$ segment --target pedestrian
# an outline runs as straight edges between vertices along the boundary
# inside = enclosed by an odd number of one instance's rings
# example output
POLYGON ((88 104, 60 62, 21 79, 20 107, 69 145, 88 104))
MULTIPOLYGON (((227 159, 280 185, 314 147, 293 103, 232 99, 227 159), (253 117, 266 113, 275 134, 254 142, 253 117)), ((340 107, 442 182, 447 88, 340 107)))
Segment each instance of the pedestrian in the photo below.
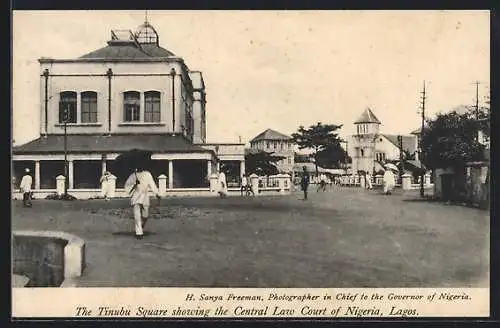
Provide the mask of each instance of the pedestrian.
POLYGON ((367 172, 365 176, 366 181, 365 185, 366 187, 366 189, 371 190, 373 188, 372 181, 372 177, 370 173, 371 172, 367 172))
POLYGON ((384 194, 386 194, 390 195, 392 192, 392 191, 395 186, 395 178, 394 174, 390 169, 386 169, 383 176, 383 190, 384 194))
POLYGON ((303 171, 301 181, 301 188, 304 194, 304 200, 307 200, 308 193, 307 192, 310 181, 310 177, 308 172, 307 171, 307 167, 305 166, 303 166, 303 171))
POLYGON ((218 178, 219 186, 219 190, 218 192, 220 197, 223 198, 227 197, 228 192, 227 187, 226 177, 224 172, 220 171, 220 169, 219 168, 218 178))
POLYGON ((326 178, 325 174, 322 173, 319 178, 319 185, 317 189, 317 193, 320 189, 321 190, 324 192, 326 191, 326 178))
POLYGON ((23 194, 23 206, 26 207, 32 207, 31 196, 32 191, 31 191, 33 180, 32 182, 32 178, 30 174, 30 171, 27 167, 25 170, 25 175, 22 177, 20 185, 20 189, 23 194))
POLYGON ((109 171, 104 171, 104 172, 101 178, 100 177, 101 189, 101 197, 105 199, 105 201, 108 201, 108 197, 110 192, 110 179, 111 175, 109 171))
POLYGON ((243 174, 241 178, 241 185, 240 192, 241 190, 241 195, 242 197, 244 192, 246 197, 247 196, 249 195, 248 185, 248 182, 246 174, 243 174))
POLYGON ((135 235, 137 239, 143 239, 143 230, 148 219, 149 214, 150 200, 148 194, 150 190, 155 194, 158 199, 160 199, 159 191, 153 178, 150 172, 138 165, 134 173, 129 176, 125 184, 125 190, 130 194, 131 200, 131 204, 133 208, 135 227, 135 235))

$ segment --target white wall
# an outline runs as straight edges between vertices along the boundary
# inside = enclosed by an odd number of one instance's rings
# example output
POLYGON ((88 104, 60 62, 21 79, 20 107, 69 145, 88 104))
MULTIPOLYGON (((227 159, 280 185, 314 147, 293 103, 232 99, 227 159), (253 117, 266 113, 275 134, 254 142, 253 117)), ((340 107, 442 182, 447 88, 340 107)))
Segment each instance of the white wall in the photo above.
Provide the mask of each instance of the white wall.
MULTIPOLYGON (((183 74, 184 79, 188 78, 180 62, 117 63, 71 62, 65 63, 41 63, 41 75, 46 67, 50 74, 105 74, 109 67, 113 70, 111 106, 112 116, 111 133, 159 133, 172 132, 172 84, 170 76, 115 76, 121 74, 168 74, 171 68, 175 68, 177 74, 183 74), (161 95, 161 124, 153 123, 131 124, 122 125, 123 117, 123 92, 132 90, 142 92, 152 90, 159 91, 161 95)), ((108 132, 108 78, 104 76, 49 76, 48 87, 48 128, 47 133, 63 133, 63 126, 58 126, 59 110, 59 92, 64 91, 75 91, 79 93, 85 91, 96 91, 98 96, 98 125, 69 125, 68 133, 103 133, 108 132)), ((185 108, 182 97, 182 83, 180 75, 175 77, 175 106, 176 116, 175 131, 180 133, 185 120, 185 108)), ((45 76, 40 76, 40 85, 41 134, 44 134, 45 122, 45 76)))

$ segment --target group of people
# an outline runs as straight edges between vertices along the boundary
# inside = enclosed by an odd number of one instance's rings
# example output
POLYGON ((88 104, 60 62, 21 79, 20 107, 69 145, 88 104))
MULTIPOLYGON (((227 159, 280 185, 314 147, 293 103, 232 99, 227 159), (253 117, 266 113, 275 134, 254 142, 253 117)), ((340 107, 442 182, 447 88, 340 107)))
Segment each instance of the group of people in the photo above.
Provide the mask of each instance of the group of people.
MULTIPOLYGON (((255 195, 253 189, 249 180, 249 176, 247 174, 243 174, 241 178, 240 187, 241 196, 246 195, 244 196, 255 195)), ((218 176, 218 189, 217 191, 220 197, 223 198, 227 197, 228 194, 228 190, 225 172, 219 171, 218 176)))

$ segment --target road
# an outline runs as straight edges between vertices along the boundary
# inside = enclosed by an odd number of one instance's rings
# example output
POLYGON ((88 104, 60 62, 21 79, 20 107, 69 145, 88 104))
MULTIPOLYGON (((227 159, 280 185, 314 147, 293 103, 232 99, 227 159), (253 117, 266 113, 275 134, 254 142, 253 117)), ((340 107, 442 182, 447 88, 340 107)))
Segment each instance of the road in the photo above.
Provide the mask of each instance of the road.
POLYGON ((283 196, 266 197, 192 198, 163 198, 160 205, 153 199, 152 218, 148 222, 145 239, 137 241, 133 236, 132 212, 128 205, 128 200, 114 200, 107 202, 100 200, 67 202, 43 200, 35 200, 32 208, 23 208, 20 201, 14 201, 12 222, 13 230, 58 230, 74 234, 85 239, 87 268, 78 282, 78 286, 101 287, 294 287, 300 288, 409 287, 488 287, 489 257, 489 212, 477 209, 420 201, 414 192, 402 194, 402 190, 391 196, 356 188, 336 188, 323 193, 312 191, 309 200, 303 201, 299 193, 283 196))

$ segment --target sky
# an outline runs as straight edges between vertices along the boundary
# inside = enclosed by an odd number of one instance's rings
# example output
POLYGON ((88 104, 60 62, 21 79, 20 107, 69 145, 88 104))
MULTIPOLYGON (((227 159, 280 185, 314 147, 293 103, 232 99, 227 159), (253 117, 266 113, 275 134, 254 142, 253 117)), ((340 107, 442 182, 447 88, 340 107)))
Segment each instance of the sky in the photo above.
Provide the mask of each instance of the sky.
MULTIPOLYGON (((247 142, 268 127, 286 134, 294 133, 300 125, 308 126, 319 122, 343 125, 339 132, 342 137, 355 132, 353 123, 366 107, 370 107, 382 123, 381 133, 405 134, 420 126, 419 106, 423 82, 427 85, 426 114, 431 117, 438 112, 447 112, 457 105, 475 103, 475 81, 479 81, 480 105, 489 91, 490 69, 490 33, 489 12, 485 11, 147 11, 148 20, 160 35, 160 45, 183 58, 190 69, 202 71, 207 90, 207 142, 247 142)), ((39 137, 40 124, 39 57, 49 57, 61 59, 75 58, 105 46, 112 29, 135 29, 145 21, 145 11, 13 11, 12 55, 13 67, 12 111, 13 138, 18 145, 39 137)))

